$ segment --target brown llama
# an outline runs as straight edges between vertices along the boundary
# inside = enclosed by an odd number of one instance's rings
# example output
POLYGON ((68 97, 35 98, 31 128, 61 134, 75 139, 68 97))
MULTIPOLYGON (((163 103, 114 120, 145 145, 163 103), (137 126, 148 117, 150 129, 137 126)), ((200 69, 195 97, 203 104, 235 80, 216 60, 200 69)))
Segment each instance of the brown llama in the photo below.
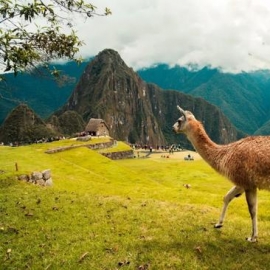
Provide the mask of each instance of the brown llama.
POLYGON ((245 192, 246 199, 252 222, 252 235, 246 239, 251 242, 256 242, 258 234, 257 223, 257 188, 262 189, 270 189, 270 136, 252 136, 224 145, 220 145, 215 143, 210 139, 201 123, 194 116, 190 111, 186 111, 178 106, 177 107, 182 115, 173 126, 174 133, 184 133, 192 144, 196 150, 207 163, 218 172, 226 177, 233 182, 235 186, 226 194, 223 200, 224 202, 219 221, 215 226, 215 228, 221 228, 224 220, 227 208, 231 200, 245 192))

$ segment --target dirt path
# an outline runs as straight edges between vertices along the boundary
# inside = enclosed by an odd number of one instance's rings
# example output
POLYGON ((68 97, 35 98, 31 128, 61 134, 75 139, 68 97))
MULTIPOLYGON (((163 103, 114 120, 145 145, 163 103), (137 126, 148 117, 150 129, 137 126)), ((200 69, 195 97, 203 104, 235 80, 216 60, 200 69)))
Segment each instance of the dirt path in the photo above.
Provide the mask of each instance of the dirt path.
MULTIPOLYGON (((193 157, 195 161, 201 159, 201 156, 197 153, 193 151, 188 151, 174 152, 173 154, 169 154, 169 152, 167 151, 157 151, 153 150, 153 151, 148 157, 148 158, 155 159, 165 158, 176 159, 184 160, 184 156, 185 157, 189 155, 193 157)), ((137 157, 137 155, 138 151, 141 152, 140 153, 140 157, 142 157, 148 154, 150 152, 148 151, 140 150, 138 150, 136 151, 135 152, 137 157)))

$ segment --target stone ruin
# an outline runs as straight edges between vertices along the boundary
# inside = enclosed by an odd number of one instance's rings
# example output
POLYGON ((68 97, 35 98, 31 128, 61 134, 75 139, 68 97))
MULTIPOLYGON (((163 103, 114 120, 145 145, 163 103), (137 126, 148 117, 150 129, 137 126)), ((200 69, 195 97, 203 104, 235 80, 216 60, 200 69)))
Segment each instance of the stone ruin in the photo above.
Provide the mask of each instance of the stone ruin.
POLYGON ((31 175, 23 174, 25 175, 20 175, 18 176, 18 180, 24 181, 35 184, 43 186, 52 186, 53 183, 51 175, 51 170, 49 169, 47 169, 40 172, 41 171, 35 171, 30 174, 31 175))

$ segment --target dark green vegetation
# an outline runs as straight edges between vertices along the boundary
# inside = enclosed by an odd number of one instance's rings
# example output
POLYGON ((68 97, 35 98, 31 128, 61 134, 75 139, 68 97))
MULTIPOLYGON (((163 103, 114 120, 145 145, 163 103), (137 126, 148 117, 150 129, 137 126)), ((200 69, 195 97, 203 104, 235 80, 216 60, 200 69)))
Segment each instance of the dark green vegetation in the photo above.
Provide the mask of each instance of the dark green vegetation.
POLYGON ((82 131, 81 129, 83 121, 87 124, 90 118, 99 118, 104 119, 109 129, 110 135, 116 139, 144 145, 160 146, 175 143, 180 143, 184 148, 191 147, 187 140, 180 136, 176 136, 171 132, 172 126, 179 115, 176 106, 180 104, 192 110, 198 119, 204 122, 207 131, 212 139, 218 143, 225 143, 233 141, 243 136, 230 122, 221 112, 218 108, 200 98, 196 98, 177 91, 165 91, 153 84, 147 84, 130 68, 125 63, 117 52, 110 49, 101 52, 88 64, 70 96, 64 104, 46 121, 55 131, 69 135, 82 131))
POLYGON ((64 113, 71 110, 76 111, 86 122, 91 117, 104 119, 109 128, 111 136, 119 140, 128 141, 132 143, 146 144, 154 146, 171 144, 181 142, 184 147, 188 147, 187 140, 173 134, 171 131, 174 123, 179 116, 176 106, 182 104, 193 111, 197 118, 203 121, 208 132, 212 139, 219 143, 224 143, 232 141, 242 136, 216 106, 214 106, 200 98, 196 98, 176 91, 165 91, 153 84, 147 84, 130 68, 125 63, 117 52, 111 49, 107 49, 99 53, 86 68, 68 101, 54 114, 59 117, 64 113))
MULTIPOLYGON (((117 53, 110 50, 104 50, 88 68, 86 62, 80 65, 69 63, 65 65, 55 65, 60 70, 66 75, 61 82, 61 87, 53 80, 27 75, 20 75, 15 79, 11 74, 7 76, 9 89, 1 88, 0 111, 0 122, 2 122, 11 110, 21 102, 25 102, 31 108, 44 120, 58 110, 57 115, 65 110, 74 109, 78 111, 86 123, 92 117, 101 117, 110 122, 113 118, 114 123, 112 135, 121 139, 128 139, 132 142, 136 142, 141 138, 147 136, 159 138, 160 144, 165 141, 170 143, 174 142, 170 130, 175 102, 180 104, 185 108, 194 111, 194 100, 187 104, 184 96, 167 93, 160 94, 155 85, 145 84, 124 62, 117 53), (158 126, 159 130, 142 129, 146 125, 154 127, 158 126), (76 109, 73 105, 80 99, 79 104, 80 108, 76 109), (159 111, 156 103, 161 103, 160 99, 164 100, 159 111), (124 122, 126 127, 126 134, 122 134, 124 122), (146 98, 137 98, 143 95, 146 89, 146 98), (84 90, 80 97, 77 92, 84 90), (162 120, 164 113, 168 115, 162 120), (144 99, 149 103, 144 105, 144 99)), ((174 89, 195 96, 202 97, 219 108, 239 130, 249 134, 269 134, 269 71, 260 71, 252 73, 229 74, 208 68, 196 71, 191 71, 181 67, 169 68, 165 65, 160 65, 156 67, 138 71, 139 76, 149 82, 153 82, 165 89, 174 89)), ((201 108, 196 110, 203 112, 207 103, 200 102, 201 108)), ((213 128, 221 130, 224 128, 218 121, 213 128)), ((195 115, 205 122, 205 116, 200 113, 195 115)), ((215 141, 220 135, 216 131, 216 135, 210 134, 215 141)), ((57 123, 59 119, 52 119, 57 123)), ((212 117, 207 115, 208 120, 212 117)))
POLYGON ((19 74, 15 78, 13 74, 5 74, 6 82, 0 82, 0 123, 2 123, 10 112, 13 109, 21 103, 26 103, 30 108, 34 110, 37 115, 44 119, 48 117, 61 106, 66 102, 79 79, 87 63, 85 62, 79 65, 74 62, 70 62, 64 65, 54 65, 57 70, 62 70, 63 80, 57 81, 50 77, 39 74, 34 75, 26 74, 19 74))
MULTIPOLYGON (((197 71, 191 71, 185 68, 178 67, 170 68, 165 65, 159 65, 154 68, 151 68, 138 71, 139 76, 148 82, 152 82, 164 89, 175 89, 193 96, 199 96, 213 104, 217 105, 236 127, 245 133, 252 134, 261 134, 265 135, 270 133, 269 122, 269 107, 270 93, 269 80, 270 76, 268 71, 260 71, 252 73, 230 74, 207 68, 197 71)), ((0 123, 2 123, 12 109, 20 103, 24 102, 40 116, 44 119, 48 117, 59 108, 65 104, 79 80, 87 64, 86 61, 80 65, 71 62, 65 65, 56 65, 56 68, 63 71, 66 76, 60 87, 55 81, 25 74, 15 77, 11 74, 7 74, 8 89, 2 84, 0 91, 1 96, 0 101, 0 123)))
POLYGON ((268 269, 270 261, 269 255, 270 247, 269 192, 259 192, 259 223, 260 237, 258 243, 252 244, 245 241, 244 237, 250 234, 250 221, 244 197, 237 198, 230 206, 224 228, 216 231, 212 226, 217 220, 224 195, 231 186, 229 182, 218 175, 202 159, 191 162, 174 159, 155 158, 112 161, 87 148, 79 148, 49 155, 44 153, 46 149, 75 142, 64 141, 47 144, 40 144, 16 148, 1 147, 0 164, 0 269, 93 269, 97 270, 112 269, 201 269, 268 269), (41 170, 51 168, 54 183, 52 187, 37 186, 15 180, 15 174, 41 170), (184 184, 191 184, 191 189, 185 189, 184 184), (19 167, 19 172, 15 172, 15 161, 19 167))
POLYGON ((259 71, 251 73, 244 73, 236 74, 222 73, 216 69, 211 69, 206 67, 200 70, 193 71, 177 66, 170 68, 166 65, 158 65, 155 67, 138 71, 138 73, 145 81, 157 84, 164 89, 174 89, 194 96, 201 97, 220 108, 223 112, 238 129, 248 134, 270 134, 270 125, 268 121, 270 120, 270 71, 259 71))
POLYGON ((74 135, 85 130, 85 123, 80 115, 73 111, 67 111, 59 117, 53 116, 48 120, 47 124, 39 117, 25 104, 20 104, 10 113, 3 124, 0 128, 0 142, 3 142, 4 144, 8 144, 12 143, 18 145, 25 144, 34 143, 41 140, 53 140, 66 135, 74 135))
POLYGON ((14 143, 24 144, 29 143, 33 143, 43 138, 47 138, 59 135, 52 130, 46 127, 45 122, 39 117, 30 109, 25 104, 21 104, 15 109, 11 112, 4 123, 0 128, 0 141, 5 144, 14 143))

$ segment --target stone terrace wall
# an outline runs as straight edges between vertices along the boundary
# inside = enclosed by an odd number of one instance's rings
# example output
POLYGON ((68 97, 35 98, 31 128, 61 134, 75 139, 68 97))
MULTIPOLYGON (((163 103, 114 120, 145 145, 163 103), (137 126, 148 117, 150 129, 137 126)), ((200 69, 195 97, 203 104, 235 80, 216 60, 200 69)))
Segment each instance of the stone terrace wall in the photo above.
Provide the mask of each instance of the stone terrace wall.
POLYGON ((100 143, 93 144, 87 145, 87 147, 93 150, 100 149, 108 148, 113 146, 114 145, 114 141, 112 139, 110 142, 100 143))
POLYGON ((133 150, 130 150, 126 151, 113 152, 107 153, 100 153, 104 156, 109 158, 113 160, 122 159, 130 158, 134 158, 134 155, 133 150))
POLYGON ((76 145, 69 146, 65 147, 60 147, 52 149, 45 151, 45 153, 50 154, 51 154, 68 150, 81 147, 87 147, 94 150, 98 149, 102 149, 111 147, 114 143, 113 140, 109 142, 108 142, 92 144, 76 145))
MULTIPOLYGON (((76 148, 82 147, 86 147, 93 150, 103 149, 111 147, 115 144, 115 141, 113 140, 109 141, 111 142, 106 142, 93 144, 75 145, 64 147, 60 147, 52 149, 45 151, 45 153, 51 154, 60 152, 76 148)), ((109 158, 113 160, 130 158, 134 158, 134 155, 133 150, 128 150, 126 151, 112 152, 104 153, 100 153, 104 156, 109 158)))

